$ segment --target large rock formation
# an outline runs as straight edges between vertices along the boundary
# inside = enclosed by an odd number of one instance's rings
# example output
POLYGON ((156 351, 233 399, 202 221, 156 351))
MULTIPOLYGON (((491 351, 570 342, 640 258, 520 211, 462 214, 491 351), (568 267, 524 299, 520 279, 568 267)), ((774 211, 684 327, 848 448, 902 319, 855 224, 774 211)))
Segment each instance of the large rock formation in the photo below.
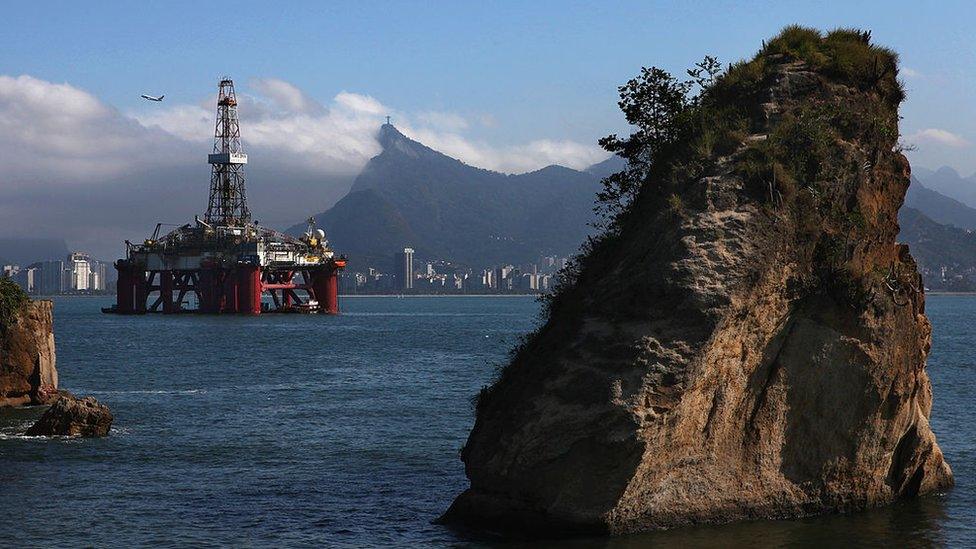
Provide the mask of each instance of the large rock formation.
POLYGON ((735 65, 705 93, 706 119, 692 138, 688 156, 646 182, 614 232, 598 241, 580 261, 576 276, 551 302, 548 321, 520 347, 495 384, 480 395, 475 425, 461 454, 471 483, 442 518, 443 522, 488 528, 623 533, 691 524, 804 515, 869 507, 951 486, 953 479, 928 423, 933 394, 924 368, 932 331, 924 312, 923 288, 908 248, 896 243, 897 215, 909 183, 910 166, 897 147, 897 107, 902 99, 894 54, 871 45, 867 34, 841 30, 824 37, 813 31, 789 28, 751 61, 735 65), (709 128, 724 128, 730 143, 724 150, 709 128))
POLYGON ((65 391, 61 391, 55 396, 56 400, 35 423, 27 430, 26 435, 31 436, 66 436, 103 437, 108 435, 114 418, 107 406, 98 402, 94 397, 86 397, 80 399, 65 391))
MULTIPOLYGON (((24 300, 10 300, 14 305, 9 312, 9 318, 0 319, 0 382, 0 407, 45 403, 58 387, 58 379, 53 328, 53 303, 49 301, 28 301, 24 300)), ((10 296, 0 290, 5 299, 10 296)))

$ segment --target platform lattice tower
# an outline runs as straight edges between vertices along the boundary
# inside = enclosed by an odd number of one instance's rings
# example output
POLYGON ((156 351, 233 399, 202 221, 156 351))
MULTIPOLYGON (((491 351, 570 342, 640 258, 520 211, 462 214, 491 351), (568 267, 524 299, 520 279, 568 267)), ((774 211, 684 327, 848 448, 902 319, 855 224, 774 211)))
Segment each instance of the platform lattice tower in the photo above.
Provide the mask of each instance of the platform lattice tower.
POLYGON ((241 143, 236 96, 233 81, 225 77, 219 83, 213 153, 209 155, 208 161, 212 166, 212 173, 209 203, 205 218, 206 222, 212 225, 239 226, 249 223, 251 219, 246 200, 244 168, 248 160, 241 143))

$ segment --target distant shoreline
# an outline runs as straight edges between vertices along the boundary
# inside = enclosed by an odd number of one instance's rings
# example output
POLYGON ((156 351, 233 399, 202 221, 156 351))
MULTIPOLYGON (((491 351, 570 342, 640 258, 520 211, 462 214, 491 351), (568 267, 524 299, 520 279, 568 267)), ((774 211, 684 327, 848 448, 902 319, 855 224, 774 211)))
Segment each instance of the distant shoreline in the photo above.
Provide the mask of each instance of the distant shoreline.
MULTIPOLYGON (((509 298, 538 297, 546 294, 339 294, 339 298, 381 298, 385 297, 408 298, 418 298, 435 297, 439 298, 462 297, 488 297, 509 298)), ((30 295, 31 299, 70 298, 89 298, 114 297, 114 294, 89 295, 85 294, 61 294, 59 295, 30 295)), ((957 291, 926 291, 926 295, 953 296, 976 296, 976 291, 967 292, 957 291)))
POLYGON ((373 298, 384 297, 407 298, 418 298, 435 297, 439 298, 460 297, 491 297, 510 298, 533 297, 537 297, 545 294, 401 294, 340 294, 339 298, 373 298))
MULTIPOLYGON (((460 297, 491 297, 508 298, 537 297, 546 294, 339 294, 339 298, 379 298, 383 297, 406 298, 416 298, 435 297, 439 298, 460 297)), ((85 294, 57 294, 55 295, 32 295, 31 299, 72 298, 91 298, 114 297, 114 294, 91 295, 85 294)), ((975 291, 972 295, 976 295, 975 291)))

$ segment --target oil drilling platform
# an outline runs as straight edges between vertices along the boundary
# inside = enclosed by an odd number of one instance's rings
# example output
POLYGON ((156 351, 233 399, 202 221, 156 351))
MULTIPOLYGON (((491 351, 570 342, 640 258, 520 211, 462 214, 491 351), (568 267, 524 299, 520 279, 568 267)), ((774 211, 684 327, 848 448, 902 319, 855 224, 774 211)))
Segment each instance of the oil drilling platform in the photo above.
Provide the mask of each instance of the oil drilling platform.
POLYGON ((192 312, 216 314, 223 313, 259 314, 263 312, 305 312, 338 313, 338 271, 347 264, 344 256, 337 257, 329 246, 323 230, 316 229, 312 218, 304 235, 297 238, 263 227, 252 221, 246 198, 244 170, 247 158, 241 143, 237 100, 232 79, 224 77, 219 83, 214 143, 208 162, 212 166, 209 202, 205 216, 160 236, 161 223, 157 225, 153 235, 140 244, 126 243, 126 257, 114 263, 118 273, 117 304, 102 311, 120 314, 141 314, 151 312, 167 314, 192 312), (191 307, 191 298, 195 298, 196 308, 191 307))

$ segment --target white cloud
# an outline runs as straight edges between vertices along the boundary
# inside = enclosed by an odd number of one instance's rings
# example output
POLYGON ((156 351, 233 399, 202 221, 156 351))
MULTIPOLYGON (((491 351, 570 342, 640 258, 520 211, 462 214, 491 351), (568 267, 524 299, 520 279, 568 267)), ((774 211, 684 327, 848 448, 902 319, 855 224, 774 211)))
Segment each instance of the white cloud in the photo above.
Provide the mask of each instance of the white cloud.
POLYGON ((155 109, 151 111, 131 115, 142 125, 151 128, 157 128, 182 140, 196 142, 203 142, 211 140, 214 128, 214 112, 197 105, 174 105, 155 109))
POLYGON ((969 141, 959 135, 943 129, 933 128, 928 128, 916 132, 907 136, 907 140, 911 142, 927 142, 955 148, 961 148, 970 146, 969 141))
POLYGON ((375 115, 383 115, 387 110, 379 101, 370 96, 351 93, 343 91, 335 97, 335 101, 338 106, 352 112, 375 115))
MULTIPOLYGON (((376 130, 388 114, 393 116, 393 123, 407 135, 435 149, 474 166, 511 173, 531 171, 554 163, 580 169, 602 160, 607 156, 599 147, 566 140, 537 140, 514 146, 497 146, 469 137, 464 133, 473 126, 468 119, 456 113, 437 111, 402 113, 371 96, 342 91, 325 106, 314 102, 293 84, 275 79, 261 79, 256 86, 262 95, 241 94, 242 138, 251 156, 273 156, 275 160, 301 165, 310 170, 328 173, 355 173, 373 156, 381 151, 375 139, 376 130)), ((174 105, 149 114, 135 115, 143 125, 159 128, 188 141, 205 141, 211 138, 214 113, 202 107, 190 105, 174 105)), ((496 123, 490 115, 479 115, 475 121, 482 125, 496 123)))
MULTIPOLYGON (((498 146, 467 136, 472 122, 457 113, 435 111, 401 113, 371 96, 343 91, 326 104, 318 103, 292 83, 267 77, 251 83, 257 94, 240 93, 243 143, 251 156, 268 168, 286 164, 291 170, 297 166, 314 174, 354 174, 380 149, 374 135, 387 114, 395 115, 394 123, 411 137, 471 165, 506 172, 525 172, 555 163, 581 169, 607 156, 598 146, 565 140, 538 139, 521 145, 498 146)), ((0 142, 7 156, 1 175, 8 179, 67 179, 78 181, 117 176, 162 165, 193 165, 200 157, 188 152, 199 148, 211 139, 215 113, 202 98, 200 104, 147 105, 139 112, 123 114, 87 92, 67 84, 55 84, 28 76, 0 76, 0 142)), ((492 117, 480 114, 474 120, 482 126, 492 117)))
POLYGON ((0 149, 3 155, 0 178, 7 183, 41 180, 54 180, 77 184, 86 180, 116 176, 135 164, 151 167, 160 163, 158 152, 170 149, 180 141, 171 135, 145 127, 103 103, 87 92, 67 84, 55 84, 25 75, 14 77, 0 75, 0 149))
POLYGON ((256 79, 252 84, 261 94, 270 99, 282 110, 298 113, 321 112, 322 106, 313 100, 307 97, 305 93, 290 83, 274 78, 256 79))
POLYGON ((899 74, 904 76, 907 78, 920 78, 924 76, 921 72, 906 66, 899 67, 899 74))
POLYGON ((427 127, 404 124, 400 128, 404 134, 438 151, 461 160, 470 165, 508 173, 520 173, 534 170, 553 164, 557 164, 577 169, 582 169, 605 159, 608 155, 600 147, 566 140, 536 140, 522 145, 512 146, 494 146, 481 141, 470 139, 456 132, 445 132, 427 127))

